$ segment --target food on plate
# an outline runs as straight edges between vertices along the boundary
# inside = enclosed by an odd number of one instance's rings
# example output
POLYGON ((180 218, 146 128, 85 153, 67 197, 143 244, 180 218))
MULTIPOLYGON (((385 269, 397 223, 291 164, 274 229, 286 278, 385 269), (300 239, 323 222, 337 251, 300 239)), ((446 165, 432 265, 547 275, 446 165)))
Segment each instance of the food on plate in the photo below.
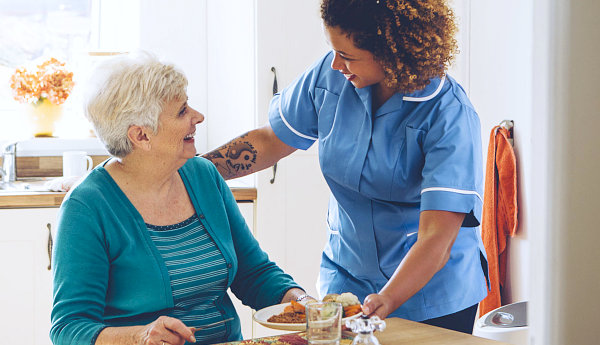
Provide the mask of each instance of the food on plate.
POLYGON ((343 317, 347 317, 352 316, 358 314, 362 312, 362 309, 360 304, 356 305, 352 305, 344 307, 343 308, 343 317))
POLYGON ((358 297, 352 293, 346 292, 347 293, 343 293, 336 298, 336 302, 337 302, 341 303, 343 307, 358 305, 360 306, 360 303, 358 297))
POLYGON ((322 302, 337 302, 342 304, 343 310, 343 317, 347 317, 355 315, 362 312, 360 302, 357 296, 351 293, 348 292, 340 294, 329 294, 324 297, 322 302))
MULTIPOLYGON (((283 312, 272 316, 267 319, 268 322, 275 323, 306 323, 305 306, 302 304, 292 300, 290 304, 284 308, 283 312)), ((362 312, 361 306, 357 296, 351 293, 348 292, 340 294, 329 294, 324 297, 322 301, 325 302, 337 302, 343 305, 343 318, 352 316, 362 312)))
POLYGON ((292 300, 290 305, 285 307, 283 312, 279 314, 274 315, 267 319, 268 322, 277 323, 306 323, 305 309, 303 305, 297 302, 292 300))
POLYGON ((325 295, 322 301, 325 302, 336 302, 337 297, 341 296, 338 294, 332 293, 334 294, 329 294, 325 295))

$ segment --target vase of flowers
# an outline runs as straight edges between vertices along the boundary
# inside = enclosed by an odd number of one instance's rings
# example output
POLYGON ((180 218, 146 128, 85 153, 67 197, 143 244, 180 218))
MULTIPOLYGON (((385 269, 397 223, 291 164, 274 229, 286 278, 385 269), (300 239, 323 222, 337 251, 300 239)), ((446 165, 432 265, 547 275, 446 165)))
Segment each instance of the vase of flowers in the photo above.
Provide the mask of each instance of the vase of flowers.
POLYGON ((72 90, 74 85, 73 80, 73 73, 67 70, 64 63, 54 58, 50 59, 30 70, 25 67, 18 67, 10 79, 10 85, 13 91, 13 97, 18 101, 27 105, 26 112, 32 126, 33 135, 36 137, 52 137, 55 130, 55 124, 59 121, 62 116, 62 104, 66 101, 72 90))

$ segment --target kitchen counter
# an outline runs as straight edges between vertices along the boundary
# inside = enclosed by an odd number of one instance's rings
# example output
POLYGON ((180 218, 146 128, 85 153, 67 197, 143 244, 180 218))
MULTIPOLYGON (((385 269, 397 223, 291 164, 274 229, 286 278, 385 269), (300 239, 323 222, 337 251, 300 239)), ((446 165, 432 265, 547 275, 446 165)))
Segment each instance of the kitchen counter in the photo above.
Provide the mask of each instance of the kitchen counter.
MULTIPOLYGON (((57 207, 61 205, 63 199, 66 193, 62 192, 36 192, 28 191, 24 192, 16 191, 0 191, 0 209, 13 208, 57 207)), ((38 178, 40 177, 47 178, 57 177, 62 175, 62 156, 25 156, 16 158, 17 179, 38 178)), ((244 184, 240 179, 226 181, 231 189, 235 198, 239 202, 256 202, 257 194, 256 188, 244 184)), ((92 155, 93 165, 96 166, 108 158, 106 155, 92 155)))
MULTIPOLYGON (((2 192, 0 195, 0 209, 13 208, 54 207, 59 207, 66 193, 62 192, 2 192)), ((235 198, 238 202, 252 202, 256 201, 257 193, 256 188, 250 187, 231 187, 231 189, 235 198)))

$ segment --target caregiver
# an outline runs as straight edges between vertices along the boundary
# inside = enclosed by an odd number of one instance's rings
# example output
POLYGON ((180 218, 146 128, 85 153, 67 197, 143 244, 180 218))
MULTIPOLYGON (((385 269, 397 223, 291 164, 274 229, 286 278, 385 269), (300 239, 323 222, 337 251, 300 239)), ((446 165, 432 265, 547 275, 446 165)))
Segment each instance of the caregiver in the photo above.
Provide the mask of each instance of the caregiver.
POLYGON ((268 125, 249 132, 205 155, 226 179, 242 176, 268 167, 298 149, 306 150, 318 140, 320 167, 332 193, 328 212, 329 238, 323 253, 320 271, 320 295, 350 291, 363 300, 363 312, 381 317, 396 316, 464 332, 471 333, 478 302, 487 295, 485 271, 487 267, 478 230, 482 208, 482 157, 479 118, 461 86, 445 72, 458 48, 454 36, 457 30, 453 13, 445 0, 322 0, 321 11, 326 36, 333 50, 315 63, 271 101, 268 125), (241 148, 253 150, 257 159, 243 166, 232 164, 241 148))

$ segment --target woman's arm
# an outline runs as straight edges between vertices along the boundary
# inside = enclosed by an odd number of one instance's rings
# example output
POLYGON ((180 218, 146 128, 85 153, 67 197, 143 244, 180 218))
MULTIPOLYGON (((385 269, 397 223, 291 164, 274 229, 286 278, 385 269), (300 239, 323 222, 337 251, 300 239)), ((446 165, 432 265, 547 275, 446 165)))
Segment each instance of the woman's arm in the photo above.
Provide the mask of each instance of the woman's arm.
POLYGON ((378 294, 367 295, 363 304, 363 310, 367 315, 376 314, 383 319, 399 307, 417 292, 445 265, 449 258, 451 249, 457 236, 464 218, 466 214, 444 211, 434 211, 430 210, 421 212, 418 233, 418 239, 402 261, 388 282, 378 294))
POLYGON ((203 155, 203 157, 213 162, 219 172, 226 180, 244 176, 256 172, 274 165, 280 159, 287 156, 297 149, 282 142, 275 134, 268 123, 262 127, 255 129, 240 136, 232 140, 226 144, 214 150, 203 155))
POLYGON ((299 297, 301 301, 311 300, 315 300, 314 298, 306 294, 307 293, 303 290, 298 288, 293 288, 289 290, 288 290, 280 302, 281 303, 285 303, 289 302, 293 300, 298 301, 299 297))
POLYGON ((114 344, 133 345, 167 344, 176 345, 182 345, 187 341, 195 343, 196 340, 190 328, 186 327, 184 323, 177 319, 165 316, 162 316, 153 322, 144 326, 114 327, 107 327, 101 331, 96 340, 95 345, 110 345, 114 344))

